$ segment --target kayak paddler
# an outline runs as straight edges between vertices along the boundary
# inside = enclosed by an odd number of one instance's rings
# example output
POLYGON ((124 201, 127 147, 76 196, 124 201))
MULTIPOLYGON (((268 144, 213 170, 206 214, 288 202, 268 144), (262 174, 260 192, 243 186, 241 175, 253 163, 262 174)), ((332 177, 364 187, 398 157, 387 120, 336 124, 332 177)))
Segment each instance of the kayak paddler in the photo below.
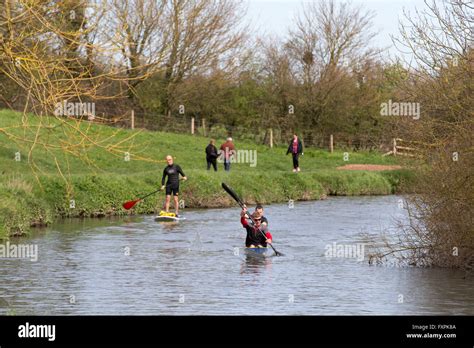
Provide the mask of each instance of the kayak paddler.
POLYGON ((261 204, 257 204, 255 208, 255 211, 259 213, 261 216, 261 224, 267 226, 268 228, 268 220, 264 215, 264 210, 262 205, 261 204))
MULTIPOLYGON (((171 194, 173 194, 174 198, 175 214, 178 218, 179 206, 178 198, 179 192, 179 175, 181 175, 183 180, 187 180, 187 178, 179 165, 175 164, 172 155, 167 155, 166 157, 167 165, 164 169, 162 177, 162 185, 161 190, 166 188, 166 192, 165 213, 167 214, 169 213, 169 209, 171 194), (165 180, 167 176, 168 178, 165 186, 165 180)), ((162 212, 159 214, 163 216, 162 212)))
POLYGON ((272 243, 272 235, 268 230, 267 226, 261 223, 261 219, 262 217, 260 213, 256 211, 252 213, 252 217, 255 222, 255 226, 248 222, 246 218, 248 212, 246 207, 244 207, 241 212, 241 222, 243 227, 247 230, 247 234, 245 244, 247 248, 267 247, 267 243, 272 243), (258 230, 260 229, 263 233, 263 234, 258 230))

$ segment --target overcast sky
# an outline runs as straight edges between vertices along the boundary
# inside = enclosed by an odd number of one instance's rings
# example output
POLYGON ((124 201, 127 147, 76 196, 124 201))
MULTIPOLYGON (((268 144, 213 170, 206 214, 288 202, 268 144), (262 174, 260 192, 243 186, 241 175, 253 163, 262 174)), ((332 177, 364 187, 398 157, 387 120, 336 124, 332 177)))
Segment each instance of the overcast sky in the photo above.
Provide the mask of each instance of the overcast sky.
MULTIPOLYGON (((415 8, 422 9, 427 8, 423 0, 352 0, 351 3, 356 6, 362 5, 366 9, 374 12, 373 27, 373 31, 378 33, 372 44, 376 46, 382 48, 388 47, 390 55, 399 55, 398 51, 393 46, 390 35, 398 35, 398 19, 402 16, 404 8, 414 14, 415 8)), ((292 26, 293 19, 303 3, 310 1, 294 0, 246 0, 248 7, 248 16, 254 26, 259 34, 271 34, 283 37, 286 35, 288 28, 292 26)))

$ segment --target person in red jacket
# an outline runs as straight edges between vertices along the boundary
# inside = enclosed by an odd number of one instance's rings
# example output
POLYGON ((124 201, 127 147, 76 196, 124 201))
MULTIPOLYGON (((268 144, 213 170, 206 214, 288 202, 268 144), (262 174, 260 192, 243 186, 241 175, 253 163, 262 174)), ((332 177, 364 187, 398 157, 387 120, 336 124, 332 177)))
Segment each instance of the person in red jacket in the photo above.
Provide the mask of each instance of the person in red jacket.
POLYGON ((252 217, 255 222, 255 225, 249 223, 245 217, 248 213, 246 207, 241 210, 241 222, 243 227, 247 230, 247 234, 245 243, 246 247, 252 248, 261 247, 267 247, 267 243, 272 243, 272 236, 268 229, 266 225, 261 225, 261 214, 257 211, 252 214, 252 217))
POLYGON ((225 171, 230 171, 230 165, 232 161, 232 157, 236 154, 236 151, 235 146, 231 137, 228 137, 226 142, 222 144, 220 148, 219 153, 222 157, 224 161, 224 167, 225 171))

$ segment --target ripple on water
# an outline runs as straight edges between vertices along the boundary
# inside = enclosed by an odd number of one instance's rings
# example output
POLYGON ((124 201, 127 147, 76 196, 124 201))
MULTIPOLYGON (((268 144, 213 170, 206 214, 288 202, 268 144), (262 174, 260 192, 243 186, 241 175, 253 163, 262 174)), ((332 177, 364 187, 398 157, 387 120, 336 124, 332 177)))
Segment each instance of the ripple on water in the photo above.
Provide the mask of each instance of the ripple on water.
POLYGON ((265 214, 269 219, 275 247, 286 255, 262 260, 249 259, 241 252, 246 234, 239 222, 238 209, 221 209, 186 211, 187 221, 172 224, 156 223, 152 216, 105 220, 67 220, 20 242, 38 244, 39 258, 37 262, 13 259, 3 260, 0 264, 0 315, 13 310, 15 314, 119 314, 165 314, 282 315, 393 314, 474 314, 473 278, 464 279, 461 273, 442 270, 368 266, 367 262, 349 258, 325 258, 325 248, 333 243, 351 244, 377 240, 380 231, 390 227, 394 216, 400 218, 397 196, 373 197, 343 197, 314 202, 297 202, 291 211, 286 204, 265 206, 265 214), (398 303, 399 295, 403 295, 404 303, 398 303))

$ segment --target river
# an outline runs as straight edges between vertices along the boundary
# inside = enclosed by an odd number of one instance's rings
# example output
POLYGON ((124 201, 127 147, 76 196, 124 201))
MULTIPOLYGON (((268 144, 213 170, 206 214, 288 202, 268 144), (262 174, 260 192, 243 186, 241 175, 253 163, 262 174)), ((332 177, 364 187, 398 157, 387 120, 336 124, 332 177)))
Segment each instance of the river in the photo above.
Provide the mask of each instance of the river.
POLYGON ((474 279, 463 272, 451 270, 369 265, 366 257, 328 257, 327 251, 338 245, 356 245, 364 242, 364 234, 377 236, 384 230, 393 230, 396 220, 406 220, 405 210, 399 208, 399 196, 374 196, 369 197, 331 197, 326 200, 309 202, 294 202, 294 206, 283 204, 267 205, 265 211, 274 240, 274 246, 286 256, 259 260, 245 256, 241 249, 246 235, 239 222, 239 208, 192 210, 184 210, 187 220, 177 223, 158 223, 150 216, 59 221, 47 228, 36 230, 29 238, 13 239, 9 243, 38 245, 38 261, 14 258, 0 258, 0 315, 306 315, 435 315, 474 314, 474 279))

